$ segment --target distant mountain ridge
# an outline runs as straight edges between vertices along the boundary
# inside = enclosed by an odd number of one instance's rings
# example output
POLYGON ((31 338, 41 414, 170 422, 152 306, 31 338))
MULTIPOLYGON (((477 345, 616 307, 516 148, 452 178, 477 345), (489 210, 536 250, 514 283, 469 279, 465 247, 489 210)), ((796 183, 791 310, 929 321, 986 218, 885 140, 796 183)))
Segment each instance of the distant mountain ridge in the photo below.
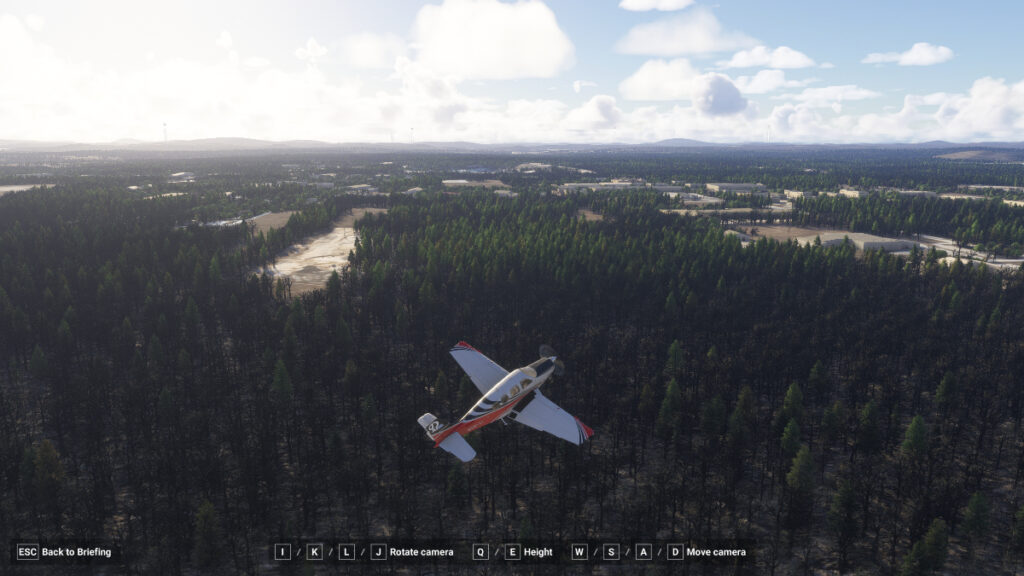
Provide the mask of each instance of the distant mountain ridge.
POLYGON ((683 138, 675 138, 651 142, 635 143, 512 143, 487 144, 461 141, 402 143, 368 142, 334 143, 315 140, 298 140, 276 141, 239 137, 211 138, 157 142, 125 139, 104 143, 85 143, 66 141, 0 140, 0 152, 28 152, 51 153, 131 151, 146 152, 205 152, 334 150, 355 152, 422 151, 538 153, 632 149, 648 150, 667 149, 788 149, 823 148, 854 149, 911 149, 945 151, 951 153, 937 156, 950 159, 1003 160, 1018 156, 1002 154, 1002 150, 1024 150, 1024 142, 998 142, 958 143, 942 141, 933 141, 918 143, 871 143, 849 144, 824 143, 810 144, 780 142, 776 143, 716 143, 683 138))

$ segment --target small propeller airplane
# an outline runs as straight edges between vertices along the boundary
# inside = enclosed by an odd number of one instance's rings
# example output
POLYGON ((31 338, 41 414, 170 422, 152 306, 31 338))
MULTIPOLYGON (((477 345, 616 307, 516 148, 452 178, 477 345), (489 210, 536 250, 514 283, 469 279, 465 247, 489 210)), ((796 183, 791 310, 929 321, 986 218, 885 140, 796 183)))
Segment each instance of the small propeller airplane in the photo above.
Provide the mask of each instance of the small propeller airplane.
POLYGON ((507 418, 579 445, 595 433, 577 418, 564 411, 540 392, 539 388, 552 374, 561 375, 564 371, 564 366, 550 346, 540 346, 540 359, 528 365, 509 372, 465 342, 460 342, 449 351, 483 395, 459 421, 450 425, 443 425, 432 413, 426 413, 417 420, 435 444, 467 463, 477 455, 475 451, 465 439, 465 435, 499 419, 507 418), (525 407, 516 409, 521 402, 525 407))

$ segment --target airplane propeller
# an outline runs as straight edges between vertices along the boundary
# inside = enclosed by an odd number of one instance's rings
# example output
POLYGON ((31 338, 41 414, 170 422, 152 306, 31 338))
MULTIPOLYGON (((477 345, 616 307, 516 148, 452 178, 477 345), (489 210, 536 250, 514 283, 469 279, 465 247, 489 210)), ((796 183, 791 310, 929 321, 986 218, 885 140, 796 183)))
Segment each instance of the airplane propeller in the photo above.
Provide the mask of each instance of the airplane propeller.
MULTIPOLYGON (((539 353, 541 357, 546 357, 557 356, 557 352, 550 346, 546 344, 540 345, 539 353)), ((556 357, 554 373, 557 376, 561 376, 565 371, 565 366, 561 359, 557 358, 556 357)))

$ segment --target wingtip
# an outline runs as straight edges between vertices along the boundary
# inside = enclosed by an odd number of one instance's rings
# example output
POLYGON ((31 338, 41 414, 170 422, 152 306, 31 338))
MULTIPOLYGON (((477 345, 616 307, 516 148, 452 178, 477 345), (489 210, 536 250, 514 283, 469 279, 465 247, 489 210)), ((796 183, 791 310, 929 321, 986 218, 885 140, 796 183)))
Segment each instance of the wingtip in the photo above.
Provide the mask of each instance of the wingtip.
POLYGON ((581 431, 584 440, 589 439, 594 435, 594 431, 588 426, 581 421, 577 417, 573 417, 581 431))
POLYGON ((454 349, 463 348, 475 351, 479 352, 473 347, 473 346, 468 343, 464 341, 460 340, 453 348, 454 349))

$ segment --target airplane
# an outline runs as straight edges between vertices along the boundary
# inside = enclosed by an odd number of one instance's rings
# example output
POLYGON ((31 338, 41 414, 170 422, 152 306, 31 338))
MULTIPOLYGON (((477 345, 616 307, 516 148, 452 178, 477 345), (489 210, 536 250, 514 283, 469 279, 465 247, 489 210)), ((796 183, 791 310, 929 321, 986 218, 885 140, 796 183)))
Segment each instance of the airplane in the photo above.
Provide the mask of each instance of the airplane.
POLYGON ((507 418, 578 445, 593 436, 594 432, 577 418, 564 411, 540 392, 539 388, 552 374, 561 375, 564 371, 564 366, 550 346, 540 346, 540 359, 528 365, 509 372, 464 341, 460 341, 449 352, 483 395, 458 422, 445 426, 431 413, 424 414, 417 420, 434 443, 466 463, 476 457, 476 452, 465 439, 465 435, 499 419, 507 423, 507 418), (521 402, 525 407, 517 410, 521 402))

